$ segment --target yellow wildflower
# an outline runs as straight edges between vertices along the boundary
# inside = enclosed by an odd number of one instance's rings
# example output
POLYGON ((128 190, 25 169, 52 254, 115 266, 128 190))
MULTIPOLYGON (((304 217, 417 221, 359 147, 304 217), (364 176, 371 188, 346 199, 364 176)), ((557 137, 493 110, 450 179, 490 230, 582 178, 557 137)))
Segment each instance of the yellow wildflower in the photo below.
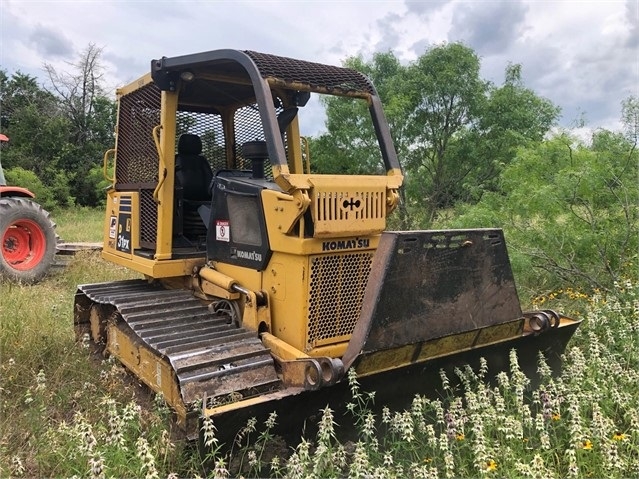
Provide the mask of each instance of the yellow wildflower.
POLYGON ((560 420, 561 417, 559 413, 553 413, 552 415, 552 419, 553 421, 557 421, 560 420))
POLYGON ((485 467, 487 472, 488 471, 493 471, 497 469, 497 464, 494 460, 490 459, 492 460, 487 461, 485 467))
POLYGON ((582 446, 581 444, 582 449, 587 450, 588 450, 592 449, 593 445, 591 441, 588 439, 584 440, 586 441, 582 441, 582 446))
POLYGON ((457 433, 456 435, 456 439, 457 441, 461 441, 465 439, 465 435, 462 433, 457 433))
POLYGON ((613 440, 618 441, 622 441, 626 439, 627 437, 627 435, 626 434, 617 432, 612 437, 613 440))

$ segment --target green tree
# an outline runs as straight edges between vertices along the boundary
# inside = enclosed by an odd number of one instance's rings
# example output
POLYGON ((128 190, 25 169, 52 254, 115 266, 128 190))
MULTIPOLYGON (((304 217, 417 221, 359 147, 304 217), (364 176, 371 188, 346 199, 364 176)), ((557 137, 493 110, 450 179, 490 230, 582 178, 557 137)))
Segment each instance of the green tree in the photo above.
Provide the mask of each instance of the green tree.
POLYGON ((102 202, 104 196, 99 189, 100 179, 92 171, 101 164, 104 152, 113 146, 113 134, 115 126, 115 103, 107 97, 103 84, 103 66, 101 62, 102 49, 91 43, 80 53, 76 62, 71 64, 71 71, 59 71, 49 64, 44 65, 49 78, 51 93, 55 95, 69 125, 69 134, 65 148, 58 160, 58 166, 67 173, 71 188, 79 205, 96 206, 102 202))
POLYGON ((510 163, 516 155, 518 149, 539 143, 556 123, 560 109, 548 100, 540 97, 533 91, 525 87, 521 78, 522 66, 518 64, 510 64, 506 67, 504 84, 499 87, 490 86, 487 97, 477 123, 463 131, 454 145, 448 160, 452 169, 458 171, 463 180, 456 183, 458 190, 451 193, 460 201, 476 202, 485 191, 498 191, 500 174, 504 167, 510 163))
POLYGON ((480 59, 471 48, 459 43, 436 45, 419 58, 409 69, 409 78, 410 109, 407 116, 409 123, 407 127, 412 139, 412 147, 405 161, 408 172, 408 186, 410 194, 427 212, 426 219, 428 223, 432 221, 438 209, 451 206, 457 199, 455 194, 456 186, 461 183, 472 169, 472 164, 461 169, 450 161, 451 148, 461 134, 478 123, 486 101, 489 84, 480 78, 480 59))
POLYGON ((3 155, 3 163, 5 167, 19 166, 32 170, 41 177, 45 177, 47 169, 51 167, 52 159, 59 155, 63 148, 68 132, 68 125, 59 107, 55 97, 39 86, 35 78, 19 72, 14 73, 10 78, 2 71, 1 81, 0 100, 2 107, 0 119, 2 132, 11 138, 10 147, 6 149, 3 155))
POLYGON ((10 143, 3 148, 2 157, 3 167, 8 170, 15 168, 15 172, 6 174, 8 181, 15 185, 34 189, 39 200, 49 208, 56 204, 66 207, 72 199, 69 193, 68 176, 58 165, 59 160, 65 150, 69 133, 69 124, 60 107, 56 97, 39 86, 36 78, 17 72, 9 76, 0 69, 0 102, 1 106, 0 121, 2 132, 10 137, 10 143), (33 182, 33 177, 38 178, 37 182, 33 182))
MULTIPOLYGON (((515 157, 517 149, 541 141, 557 119, 559 109, 524 86, 521 77, 521 65, 507 65, 503 86, 495 87, 480 77, 480 60, 473 50, 460 43, 434 45, 414 62, 403 66, 392 52, 375 54, 369 63, 358 57, 348 59, 344 65, 366 74, 374 83, 382 101, 396 148, 406 176, 397 227, 429 227, 438 213, 460 201, 478 201, 485 190, 498 191, 500 171, 515 157)), ((311 156, 316 169, 325 173, 360 174, 379 173, 381 164, 372 126, 368 120, 367 106, 330 97, 325 102, 327 117, 327 133, 311 141, 311 156)))

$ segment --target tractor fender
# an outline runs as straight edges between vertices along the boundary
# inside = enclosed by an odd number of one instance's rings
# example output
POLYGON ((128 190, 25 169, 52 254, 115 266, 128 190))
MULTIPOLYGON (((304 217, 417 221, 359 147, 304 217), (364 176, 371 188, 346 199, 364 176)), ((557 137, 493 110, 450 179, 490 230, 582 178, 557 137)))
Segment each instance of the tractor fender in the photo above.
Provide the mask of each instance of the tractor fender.
POLYGON ((29 190, 25 188, 13 186, 0 186, 0 198, 9 197, 18 197, 31 198, 35 198, 35 195, 29 190))

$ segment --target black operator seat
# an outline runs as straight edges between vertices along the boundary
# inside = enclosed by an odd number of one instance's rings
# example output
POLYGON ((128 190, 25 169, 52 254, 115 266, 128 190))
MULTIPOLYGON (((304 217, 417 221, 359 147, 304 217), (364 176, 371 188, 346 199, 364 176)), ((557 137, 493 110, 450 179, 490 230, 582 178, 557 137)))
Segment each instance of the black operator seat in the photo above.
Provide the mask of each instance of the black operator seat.
POLYGON ((210 164, 205 157, 201 155, 202 149, 202 143, 200 137, 194 134, 182 134, 179 138, 176 159, 176 178, 183 191, 183 200, 200 202, 211 200, 211 194, 210 187, 213 179, 213 173, 210 164))
POLYGON ((202 143, 200 137, 194 134, 182 134, 179 138, 175 165, 176 187, 181 187, 182 207, 177 209, 175 213, 182 216, 182 234, 189 240, 196 243, 201 239, 206 237, 206 232, 209 222, 211 195, 211 185, 214 176, 210 164, 205 157, 201 155, 202 149, 202 143))

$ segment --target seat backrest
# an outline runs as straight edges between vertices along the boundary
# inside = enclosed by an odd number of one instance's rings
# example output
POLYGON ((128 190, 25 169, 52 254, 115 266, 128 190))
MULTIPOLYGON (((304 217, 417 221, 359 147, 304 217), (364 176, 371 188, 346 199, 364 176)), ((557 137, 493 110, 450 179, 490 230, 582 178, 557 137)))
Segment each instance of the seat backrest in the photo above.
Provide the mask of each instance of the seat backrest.
POLYGON ((201 155, 202 147, 201 139, 197 135, 191 134, 182 134, 178 141, 178 152, 176 156, 176 178, 178 183, 183 189, 183 199, 193 201, 205 201, 211 199, 210 187, 213 177, 213 173, 210 165, 206 158, 201 155))

